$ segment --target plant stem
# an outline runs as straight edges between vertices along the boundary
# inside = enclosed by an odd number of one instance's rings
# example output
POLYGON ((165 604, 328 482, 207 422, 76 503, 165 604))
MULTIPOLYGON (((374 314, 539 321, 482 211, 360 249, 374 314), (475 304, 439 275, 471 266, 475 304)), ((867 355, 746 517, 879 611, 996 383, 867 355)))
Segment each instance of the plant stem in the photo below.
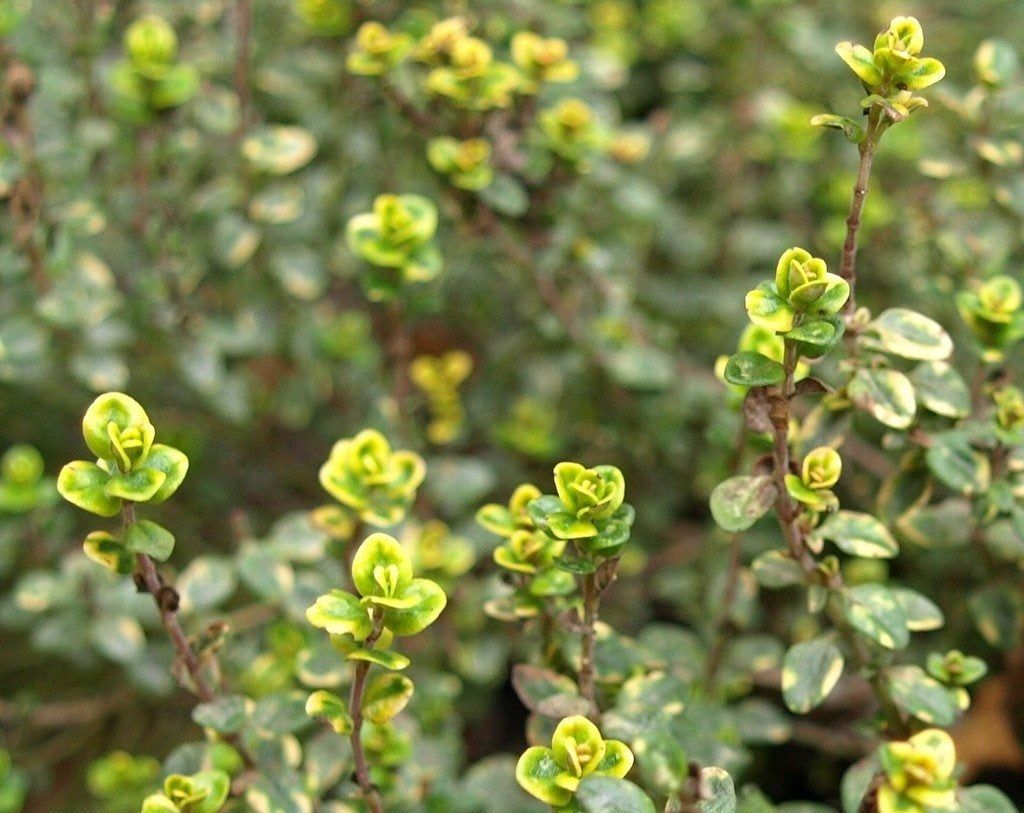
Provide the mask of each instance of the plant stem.
POLYGON ((839 272, 839 275, 850 284, 850 295, 845 307, 846 315, 854 314, 856 307, 855 291, 857 276, 856 269, 857 237, 861 222, 862 214, 868 192, 868 183, 875 153, 881 132, 880 128, 882 109, 879 105, 872 105, 869 112, 867 126, 863 142, 859 145, 860 153, 860 161, 850 209, 846 222, 846 233, 839 272))
MULTIPOLYGON (((371 664, 367 661, 357 661, 351 690, 349 706, 353 724, 350 740, 355 766, 356 777, 364 798, 372 813, 383 813, 383 807, 378 791, 371 781, 361 737, 363 714, 362 706, 367 676, 371 664)), ((383 632, 384 614, 376 607, 373 611, 371 632, 362 644, 364 648, 371 649, 383 632)))
POLYGON ((589 716, 596 721, 600 718, 596 697, 594 666, 595 624, 597 619, 600 597, 595 573, 585 574, 583 581, 583 627, 581 633, 581 645, 580 666, 578 674, 579 693, 588 701, 591 709, 589 716))
MULTIPOLYGON (((158 573, 154 562, 148 555, 140 553, 137 557, 138 569, 135 575, 136 584, 147 591, 152 596, 160 614, 162 623, 174 647, 178 659, 185 667, 193 683, 195 694, 204 702, 210 702, 217 696, 203 674, 199 659, 178 619, 179 595, 173 587, 165 583, 158 573)), ((126 501, 122 508, 122 519, 125 530, 135 522, 134 504, 126 501)))

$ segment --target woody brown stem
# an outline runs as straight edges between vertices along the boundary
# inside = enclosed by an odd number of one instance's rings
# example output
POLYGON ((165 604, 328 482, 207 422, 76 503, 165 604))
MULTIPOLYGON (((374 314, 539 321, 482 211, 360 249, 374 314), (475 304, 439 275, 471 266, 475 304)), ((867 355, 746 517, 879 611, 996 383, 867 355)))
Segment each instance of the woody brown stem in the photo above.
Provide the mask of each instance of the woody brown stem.
MULTIPOLYGON (((200 661, 178 618, 179 595, 173 586, 165 583, 158 573, 154 562, 148 555, 140 553, 137 558, 136 584, 152 596, 159 612, 162 623, 174 647, 177 659, 185 666, 193 685, 195 694, 204 702, 210 702, 216 698, 216 693, 210 686, 203 674, 200 661)), ((122 518, 125 531, 135 522, 134 503, 125 502, 122 509, 122 518)))
POLYGON ((846 233, 839 272, 839 275, 850 284, 850 294, 844 310, 848 315, 853 314, 856 308, 855 292, 857 277, 856 265, 857 239, 862 220, 862 215, 868 192, 869 178, 880 134, 882 108, 876 104, 870 108, 864 139, 860 145, 860 160, 850 209, 846 222, 846 233))

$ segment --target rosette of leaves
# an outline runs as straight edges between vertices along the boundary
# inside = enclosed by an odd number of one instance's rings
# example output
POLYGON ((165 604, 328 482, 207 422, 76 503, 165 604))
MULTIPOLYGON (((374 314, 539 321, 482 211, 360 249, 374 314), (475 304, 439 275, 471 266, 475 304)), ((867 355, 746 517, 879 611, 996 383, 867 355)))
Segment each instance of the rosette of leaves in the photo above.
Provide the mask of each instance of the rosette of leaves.
POLYGON ((808 453, 804 459, 800 476, 790 473, 785 476, 786 488, 792 498, 812 512, 817 513, 833 510, 838 507, 838 500, 831 489, 838 481, 842 470, 842 461, 839 453, 829 447, 819 447, 808 453))
POLYGON ((1014 278, 1004 275, 989 278, 975 290, 962 291, 957 296, 957 306, 961 317, 970 329, 980 348, 983 359, 989 362, 999 362, 1010 347, 1024 337, 1024 294, 1019 283, 1014 278))
POLYGON ((1024 442, 1024 393, 1017 387, 1007 385, 999 387, 992 392, 992 398, 995 408, 995 430, 998 440, 1005 446, 1010 447, 1018 445, 1024 442))
POLYGON ((635 513, 632 506, 624 502, 625 484, 621 470, 607 464, 588 469, 579 463, 563 462, 554 467, 554 481, 557 494, 538 497, 528 504, 528 511, 535 524, 555 539, 573 541, 582 553, 607 557, 614 556, 628 540, 635 513))
POLYGON ((447 44, 444 63, 430 70, 426 78, 425 87, 431 93, 444 97, 458 107, 475 111, 482 111, 510 107, 513 95, 519 84, 519 76, 514 67, 494 59, 491 47, 483 40, 473 36, 467 35, 454 38, 447 44))
MULTIPOLYGON (((97 397, 87 410, 82 423, 86 445, 98 458, 96 462, 80 460, 65 464, 57 478, 57 488, 62 497, 83 510, 105 517, 116 515, 125 503, 160 504, 176 492, 187 473, 188 459, 181 451, 168 445, 155 443, 155 429, 141 405, 131 397, 119 392, 110 392, 97 397)), ((134 554, 142 553, 160 561, 166 561, 173 549, 174 539, 170 532, 153 522, 143 519, 131 524, 119 538, 102 530, 89 533, 83 548, 90 558, 117 572, 130 572, 134 565, 134 554)))
POLYGON ((384 194, 375 199, 372 211, 356 215, 349 220, 346 229, 347 244, 353 252, 375 267, 398 270, 398 278, 389 285, 388 280, 374 276, 367 281, 373 298, 384 298, 398 282, 424 282, 435 278, 443 268, 442 256, 434 241, 438 223, 437 208, 428 198, 413 194, 384 194))
POLYGON ((124 41, 127 59, 116 64, 110 75, 115 104, 125 117, 138 122, 148 121, 156 113, 181 105, 193 97, 198 90, 200 78, 194 65, 177 62, 177 37, 171 25, 160 16, 148 15, 134 22, 126 31, 124 41))
POLYGON ((322 36, 331 36, 340 34, 348 28, 351 20, 351 10, 348 4, 342 0, 296 0, 295 8, 298 14, 305 24, 316 34, 322 36))
POLYGON ((17 514, 25 513, 40 505, 50 503, 54 495, 53 481, 44 477, 44 463, 41 455, 33 446, 18 444, 8 449, 0 459, 0 513, 17 514))
POLYGON ((745 302, 748 316, 754 324, 781 334, 789 333, 797 324, 812 317, 831 316, 839 312, 849 297, 849 284, 839 276, 828 272, 825 260, 814 257, 804 249, 795 246, 783 253, 777 264, 774 281, 762 283, 747 294, 745 302))
POLYGON ((401 521, 414 501, 417 490, 425 477, 426 467, 422 458, 414 452, 405 450, 393 450, 385 437, 378 430, 368 429, 360 432, 353 438, 339 440, 332 448, 329 458, 320 469, 319 478, 323 488, 345 506, 355 512, 361 520, 375 526, 391 526, 401 521))
POLYGON ((970 705, 970 697, 965 687, 979 681, 987 672, 987 665, 982 659, 966 655, 958 650, 952 650, 944 654, 930 652, 926 661, 926 672, 933 678, 948 687, 953 694, 958 707, 965 711, 970 705))
POLYGON ((841 130, 850 142, 858 145, 862 153, 873 151, 881 134, 894 123, 904 120, 917 109, 927 106, 927 101, 913 92, 926 88, 941 80, 945 74, 945 68, 938 60, 919 56, 924 44, 923 29, 914 17, 895 17, 889 27, 877 36, 872 49, 848 42, 839 42, 835 48, 836 52, 856 74, 869 95, 860 102, 869 115, 866 129, 852 119, 832 114, 812 116, 811 124, 841 130))
POLYGON ((520 88, 522 92, 532 94, 537 92, 541 83, 564 83, 573 81, 579 74, 578 65, 568 57, 568 44, 561 38, 545 38, 529 31, 521 31, 514 35, 511 42, 511 53, 513 62, 522 75, 520 88))
POLYGON ((508 539, 518 530, 531 530, 537 527, 528 509, 529 503, 543 495, 540 489, 528 482, 518 486, 513 492, 506 507, 496 503, 486 504, 478 510, 475 517, 478 524, 497 535, 508 539))
MULTIPOLYGON (((428 579, 414 576, 412 560, 408 552, 395 538, 383 533, 373 533, 361 544, 352 561, 351 576, 358 595, 338 589, 319 597, 305 613, 309 623, 328 632, 335 646, 346 654, 347 659, 375 664, 392 672, 408 667, 409 659, 389 649, 395 636, 412 636, 422 631, 436 620, 446 605, 446 594, 439 585, 428 579)), ((406 679, 399 682, 392 680, 369 684, 362 709, 369 720, 384 723, 403 706, 412 692, 412 682, 406 679), (385 694, 391 704, 376 715, 366 710, 378 698, 384 703, 385 694), (395 692, 404 698, 400 706, 394 706, 395 692)), ((311 697, 307 709, 310 714, 326 717, 341 734, 350 731, 349 712, 342 699, 320 691, 311 697)))
POLYGON ((447 136, 431 139, 427 145, 427 158, 432 167, 438 172, 448 177, 449 181, 457 188, 474 191, 487 187, 493 179, 494 175, 490 162, 491 144, 484 138, 474 138, 462 140, 447 136))
POLYGON ((845 42, 837 44, 835 50, 862 82, 868 93, 887 98, 894 97, 908 111, 925 104, 924 100, 912 96, 910 92, 924 89, 940 81, 945 74, 945 68, 939 60, 919 56, 924 46, 924 34, 920 24, 915 17, 900 16, 892 19, 887 29, 878 34, 871 50, 862 45, 845 42))
MULTIPOLYGON (((774 280, 762 282, 745 296, 745 305, 749 319, 756 326, 793 342, 803 356, 814 358, 823 355, 836 345, 845 330, 843 320, 837 315, 849 297, 850 285, 839 276, 828 272, 825 261, 796 246, 784 252, 778 261, 774 280)), ((722 376, 728 383, 742 387, 781 385, 785 377, 784 365, 774 357, 775 348, 769 343, 765 348, 772 356, 758 348, 744 349, 730 357, 722 369, 722 376)))
POLYGON ((207 770, 190 775, 172 774, 165 779, 162 792, 148 796, 143 802, 141 813, 216 813, 222 808, 230 793, 230 776, 222 770, 207 770))
POLYGON ((556 155, 572 164, 582 163, 600 150, 604 142, 604 135, 591 108, 580 99, 571 98, 562 100, 554 106, 541 111, 538 116, 537 121, 543 144, 556 155))
POLYGON ((543 599, 567 595, 575 591, 575 580, 571 574, 558 567, 557 560, 564 551, 567 541, 553 537, 538 528, 528 511, 529 504, 541 495, 541 491, 531 484, 523 484, 515 489, 507 507, 497 504, 488 504, 479 509, 476 516, 477 523, 506 540, 494 550, 492 556, 496 564, 513 575, 517 588, 512 600, 513 613, 516 618, 532 617, 542 610, 543 599))
POLYGON ((407 56, 413 45, 411 38, 403 33, 391 33, 381 22, 369 21, 362 24, 356 33, 352 49, 347 57, 346 66, 351 73, 367 76, 379 76, 388 72, 407 56))
POLYGON ((438 356, 418 356, 409 367, 410 379, 427 397, 432 417, 427 429, 428 440, 436 444, 450 443, 457 437, 464 423, 465 413, 459 394, 458 388, 468 377, 472 370, 472 357, 463 351, 451 351, 438 356))
POLYGON ((521 787, 536 798, 558 810, 572 810, 573 797, 587 777, 607 777, 621 781, 632 767, 634 760, 633 754, 625 744, 617 740, 604 740, 596 724, 582 716, 564 718, 557 726, 551 739, 551 747, 535 746, 528 748, 521 756, 516 767, 516 778, 521 787))
POLYGON ((879 750, 879 759, 884 775, 884 781, 878 791, 878 813, 928 813, 945 810, 954 811, 959 809, 953 772, 956 764, 956 755, 953 741, 947 733, 939 729, 927 729, 911 737, 907 741, 884 743, 879 750))

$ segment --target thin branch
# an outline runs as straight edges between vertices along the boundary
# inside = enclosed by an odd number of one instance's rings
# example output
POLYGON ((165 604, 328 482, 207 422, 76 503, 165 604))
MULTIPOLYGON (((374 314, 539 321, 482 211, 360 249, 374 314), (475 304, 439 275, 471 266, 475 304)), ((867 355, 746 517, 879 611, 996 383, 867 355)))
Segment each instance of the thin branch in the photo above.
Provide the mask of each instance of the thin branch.
POLYGON ((850 209, 846 222, 846 233, 839 272, 839 275, 850 284, 850 295, 844 310, 848 315, 853 314, 856 308, 855 292, 857 277, 856 267, 857 239, 864 207, 868 192, 868 183, 880 132, 882 109, 879 105, 871 105, 864 139, 860 145, 860 161, 850 209))
MULTIPOLYGON (((183 664, 189 675, 193 684, 195 694, 204 702, 210 702, 216 698, 216 694, 207 681, 202 671, 201 662, 181 624, 177 614, 180 598, 178 592, 161 578, 152 559, 148 555, 140 553, 137 557, 138 569, 135 574, 135 581, 140 589, 150 593, 158 609, 162 623, 173 645, 178 661, 183 664)), ((135 522, 134 504, 126 501, 122 509, 122 517, 125 530, 135 522)))
MULTIPOLYGON (((350 697, 349 708, 353 723, 350 740, 355 766, 356 777, 364 798, 372 813, 383 813, 383 807, 378 790, 371 781, 367 762, 361 736, 363 721, 363 698, 370 662, 361 660, 357 662, 350 697)), ((372 648, 382 634, 384 627, 384 613, 376 607, 373 611, 371 632, 362 645, 366 649, 372 648)))
POLYGON ((594 667, 595 624, 598 612, 599 598, 594 572, 583 577, 583 619, 582 623, 580 665, 578 675, 578 683, 581 696, 587 700, 590 706, 590 716, 595 720, 600 718, 596 698, 594 667))

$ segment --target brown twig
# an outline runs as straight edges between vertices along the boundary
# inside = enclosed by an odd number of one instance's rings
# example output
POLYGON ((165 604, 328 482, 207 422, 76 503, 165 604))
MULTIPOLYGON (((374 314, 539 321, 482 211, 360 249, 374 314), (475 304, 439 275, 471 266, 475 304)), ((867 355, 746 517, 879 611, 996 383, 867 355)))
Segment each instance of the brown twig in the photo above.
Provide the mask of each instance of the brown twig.
POLYGON ((859 147, 860 151, 860 160, 850 210, 846 222, 846 235, 843 247, 839 275, 850 284, 850 295, 845 307, 846 314, 853 314, 856 308, 855 290, 857 277, 856 267, 857 239, 864 207, 868 192, 868 183, 880 132, 882 109, 879 105, 872 105, 869 112, 865 136, 859 147))
MULTIPOLYGON (((351 690, 349 706, 353 724, 350 739, 355 766, 356 779, 362 791, 363 796, 372 813, 383 813, 383 807, 378 790, 371 781, 361 736, 363 721, 363 697, 368 673, 371 663, 362 660, 357 662, 351 690)), ((371 632, 362 644, 363 648, 371 649, 383 632, 384 614, 376 607, 373 612, 371 632)))
MULTIPOLYGON (((174 647, 179 662, 183 664, 189 675, 193 685, 195 694, 204 702, 210 702, 216 698, 216 694, 203 675, 201 662, 194 649, 178 618, 179 595, 173 586, 165 583, 158 573, 154 562, 148 555, 140 553, 137 557, 138 569, 135 574, 135 580, 140 589, 150 593, 158 609, 162 623, 174 647)), ((126 501, 122 509, 122 520, 126 531, 135 521, 134 504, 126 501)))

